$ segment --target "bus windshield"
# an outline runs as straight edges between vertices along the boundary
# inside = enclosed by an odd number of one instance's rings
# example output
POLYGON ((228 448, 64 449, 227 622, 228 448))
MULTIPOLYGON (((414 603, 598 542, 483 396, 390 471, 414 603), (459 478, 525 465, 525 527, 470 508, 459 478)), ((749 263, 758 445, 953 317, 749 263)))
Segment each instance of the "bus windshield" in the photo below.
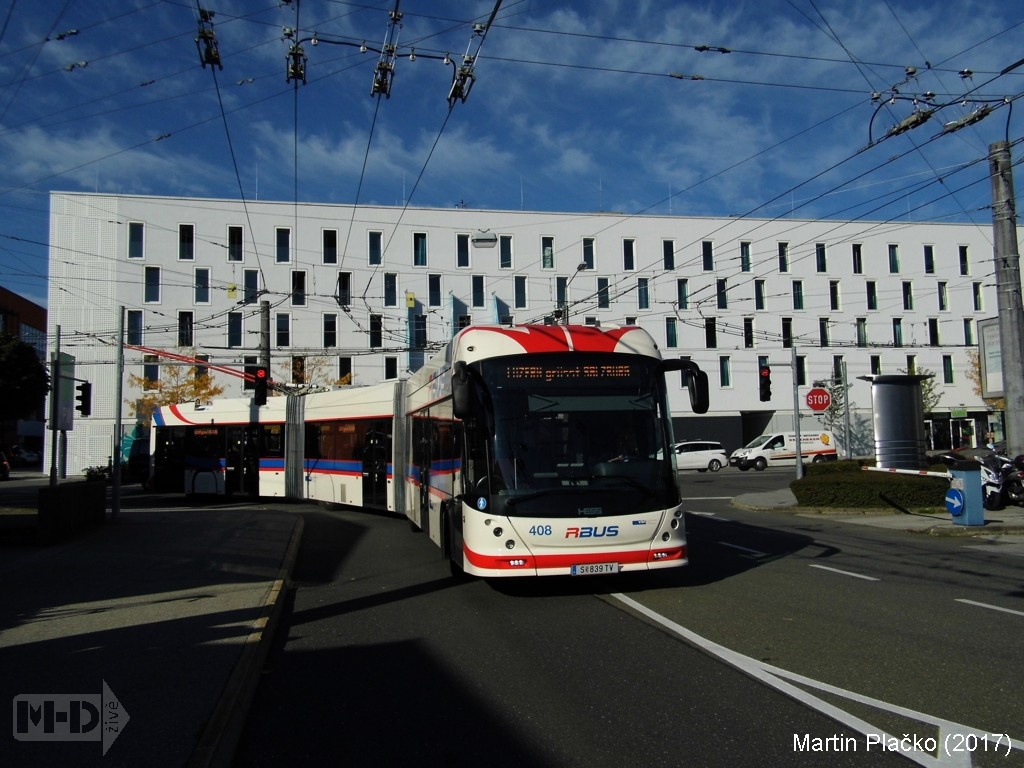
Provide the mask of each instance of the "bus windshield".
POLYGON ((663 378, 656 359, 629 355, 589 355, 578 353, 503 357, 480 362, 480 373, 485 389, 486 431, 493 436, 486 479, 493 503, 504 507, 504 514, 526 516, 598 516, 664 509, 678 503, 678 493, 671 461, 663 378))

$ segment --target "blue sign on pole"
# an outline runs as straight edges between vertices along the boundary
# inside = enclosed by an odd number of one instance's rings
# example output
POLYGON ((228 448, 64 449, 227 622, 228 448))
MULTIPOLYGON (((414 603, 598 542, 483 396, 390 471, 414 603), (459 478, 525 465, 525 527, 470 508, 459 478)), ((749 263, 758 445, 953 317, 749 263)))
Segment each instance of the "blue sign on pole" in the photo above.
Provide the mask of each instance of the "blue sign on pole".
POLYGON ((945 499, 947 511, 953 516, 958 516, 964 512, 964 496, 962 491, 950 488, 947 492, 945 499))

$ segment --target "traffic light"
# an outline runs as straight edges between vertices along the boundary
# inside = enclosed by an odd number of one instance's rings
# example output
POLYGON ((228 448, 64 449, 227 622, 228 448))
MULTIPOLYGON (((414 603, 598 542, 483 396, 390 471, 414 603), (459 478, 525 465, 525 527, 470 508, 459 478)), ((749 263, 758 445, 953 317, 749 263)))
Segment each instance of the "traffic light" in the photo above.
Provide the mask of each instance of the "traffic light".
POLYGON ((771 369, 768 364, 763 363, 759 365, 759 389, 760 401, 770 401, 771 397, 771 369))
POLYGON ((82 382, 76 385, 77 394, 76 399, 77 404, 75 409, 83 416, 90 417, 91 411, 91 382, 82 382))
POLYGON ((256 406, 261 406, 267 404, 269 379, 269 373, 267 367, 257 367, 254 371, 254 398, 256 406))

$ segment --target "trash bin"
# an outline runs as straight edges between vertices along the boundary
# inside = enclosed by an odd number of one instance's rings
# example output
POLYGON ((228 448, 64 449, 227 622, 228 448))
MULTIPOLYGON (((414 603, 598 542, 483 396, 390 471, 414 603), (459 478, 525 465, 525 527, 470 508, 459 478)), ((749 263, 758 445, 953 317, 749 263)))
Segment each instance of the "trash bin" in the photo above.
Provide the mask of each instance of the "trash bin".
POLYGON ((945 498, 946 507, 952 516, 953 523, 957 525, 974 526, 981 526, 985 524, 983 498, 979 465, 975 462, 959 462, 951 467, 951 482, 945 498))

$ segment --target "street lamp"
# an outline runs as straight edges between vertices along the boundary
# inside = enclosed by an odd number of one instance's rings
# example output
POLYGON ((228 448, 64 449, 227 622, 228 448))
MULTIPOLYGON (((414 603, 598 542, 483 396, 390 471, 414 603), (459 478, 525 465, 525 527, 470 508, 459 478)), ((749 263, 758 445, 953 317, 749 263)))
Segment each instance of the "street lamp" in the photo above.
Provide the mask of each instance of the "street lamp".
POLYGON ((568 280, 565 287, 565 294, 563 298, 563 302, 561 316, 562 325, 569 325, 569 287, 577 275, 588 268, 587 263, 581 262, 576 268, 576 270, 568 280))

